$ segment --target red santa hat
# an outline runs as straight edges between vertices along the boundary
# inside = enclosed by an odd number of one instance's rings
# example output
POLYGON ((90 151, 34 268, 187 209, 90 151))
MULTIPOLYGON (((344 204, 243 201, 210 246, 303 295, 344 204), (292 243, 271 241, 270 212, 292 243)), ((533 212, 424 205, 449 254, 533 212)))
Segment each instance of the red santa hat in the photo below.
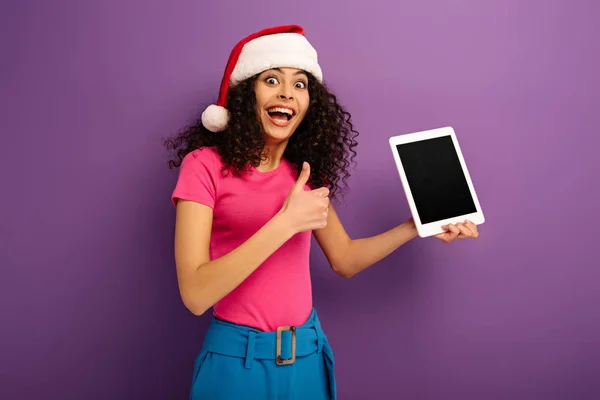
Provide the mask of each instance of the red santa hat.
POLYGON ((202 114, 202 124, 209 130, 213 132, 223 131, 227 126, 229 118, 229 113, 226 107, 229 86, 234 86, 248 78, 272 68, 285 67, 301 69, 313 75, 318 81, 322 82, 322 71, 318 63, 317 52, 304 36, 304 29, 296 24, 276 27, 268 28, 252 34, 240 41, 233 49, 230 55, 221 84, 217 104, 208 106, 202 114))

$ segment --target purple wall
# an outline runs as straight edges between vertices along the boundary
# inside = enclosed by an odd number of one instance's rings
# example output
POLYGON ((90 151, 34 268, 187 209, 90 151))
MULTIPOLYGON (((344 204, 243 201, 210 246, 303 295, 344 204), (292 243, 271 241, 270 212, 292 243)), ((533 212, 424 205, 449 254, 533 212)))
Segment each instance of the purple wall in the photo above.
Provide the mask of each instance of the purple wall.
POLYGON ((183 399, 188 393, 192 364, 209 318, 196 318, 183 307, 178 295, 172 251, 174 211, 168 200, 177 175, 167 169, 159 139, 174 132, 214 98, 229 51, 241 36, 268 25, 300 22, 319 51, 327 80, 353 114, 361 136, 358 163, 346 207, 337 207, 350 233, 356 237, 378 233, 408 218, 408 209, 387 143, 388 136, 450 124, 456 128, 487 218, 480 239, 445 245, 434 239, 413 241, 376 266, 346 282, 332 274, 319 250, 313 255, 315 300, 337 355, 340 399, 588 399, 600 397, 600 276, 597 249, 600 198, 598 189, 599 79, 597 1, 573 1, 337 1, 304 0, 300 4, 239 0, 233 11, 214 2, 128 1, 19 1, 0 5, 0 83, 3 189, 0 224, 0 399, 183 399))

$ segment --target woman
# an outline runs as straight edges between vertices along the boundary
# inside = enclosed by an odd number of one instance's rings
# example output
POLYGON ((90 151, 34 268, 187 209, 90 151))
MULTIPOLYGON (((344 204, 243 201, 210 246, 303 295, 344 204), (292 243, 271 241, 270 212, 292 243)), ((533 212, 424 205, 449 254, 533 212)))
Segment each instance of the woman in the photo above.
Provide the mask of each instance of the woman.
MULTIPOLYGON (((411 219, 382 234, 355 241, 348 236, 330 201, 338 195, 349 173, 347 169, 354 155, 356 132, 347 113, 323 84, 323 75, 314 49, 306 39, 302 27, 293 25, 266 29, 249 36, 236 45, 231 53, 220 88, 218 102, 205 110, 200 121, 166 144, 177 153, 170 165, 181 169, 172 197, 176 210, 175 253, 179 289, 185 306, 198 316, 213 307, 213 319, 195 364, 191 394, 191 399, 336 399, 333 353, 312 304, 309 258, 311 232, 323 250, 333 270, 347 279, 380 260, 418 234, 411 219)), ((478 237, 476 225, 468 223, 450 226, 438 238, 447 242, 457 238, 478 237)))

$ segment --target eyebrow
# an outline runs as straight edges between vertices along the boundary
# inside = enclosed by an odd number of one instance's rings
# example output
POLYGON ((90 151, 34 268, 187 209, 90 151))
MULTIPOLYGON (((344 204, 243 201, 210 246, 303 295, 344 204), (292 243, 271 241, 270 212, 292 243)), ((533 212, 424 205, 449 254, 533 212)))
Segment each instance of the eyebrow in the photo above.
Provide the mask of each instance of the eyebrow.
MULTIPOLYGON (((307 72, 300 70, 296 72, 295 71, 294 76, 299 75, 303 75, 307 77, 308 78, 307 72)), ((272 70, 278 71, 280 73, 284 74, 284 72, 279 68, 272 68, 272 70)))

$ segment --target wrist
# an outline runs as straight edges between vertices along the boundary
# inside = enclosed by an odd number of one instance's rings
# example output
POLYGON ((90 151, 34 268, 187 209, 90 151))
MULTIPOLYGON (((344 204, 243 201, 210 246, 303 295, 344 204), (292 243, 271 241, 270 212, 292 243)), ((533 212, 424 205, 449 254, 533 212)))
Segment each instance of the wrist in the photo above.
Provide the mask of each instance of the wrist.
POLYGON ((294 235, 299 232, 294 227, 291 220, 286 212, 283 211, 278 213, 272 218, 270 222, 280 234, 287 239, 291 238, 294 235))
POLYGON ((412 217, 400 224, 399 227, 406 235, 408 235, 409 239, 412 239, 418 236, 418 232, 416 228, 416 225, 413 218, 412 217))

